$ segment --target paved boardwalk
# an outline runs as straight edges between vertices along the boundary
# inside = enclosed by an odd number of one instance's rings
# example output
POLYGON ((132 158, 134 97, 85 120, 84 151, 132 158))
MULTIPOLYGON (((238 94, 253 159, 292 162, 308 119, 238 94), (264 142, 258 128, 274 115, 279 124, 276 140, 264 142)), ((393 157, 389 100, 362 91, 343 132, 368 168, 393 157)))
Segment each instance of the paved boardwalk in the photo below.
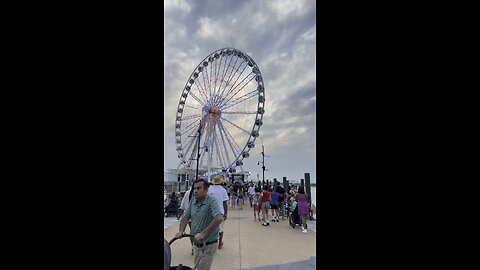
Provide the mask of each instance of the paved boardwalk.
MULTIPOLYGON (((270 222, 270 226, 265 227, 259 222, 253 222, 253 211, 248 205, 242 210, 229 210, 229 215, 224 227, 224 246, 216 252, 211 270, 256 269, 260 270, 275 269, 300 269, 305 270, 316 269, 315 255, 316 251, 316 233, 312 229, 317 230, 313 226, 316 222, 309 222, 309 230, 308 234, 302 233, 299 225, 294 229, 288 224, 288 220, 277 222, 270 222)), ((192 267, 194 265, 190 242, 187 237, 176 241, 171 245, 172 253, 172 267, 181 264, 192 267)), ((168 218, 169 222, 168 228, 164 227, 164 238, 170 241, 178 230, 179 223, 173 218, 168 218)), ((187 225, 187 233, 190 232, 187 225)))

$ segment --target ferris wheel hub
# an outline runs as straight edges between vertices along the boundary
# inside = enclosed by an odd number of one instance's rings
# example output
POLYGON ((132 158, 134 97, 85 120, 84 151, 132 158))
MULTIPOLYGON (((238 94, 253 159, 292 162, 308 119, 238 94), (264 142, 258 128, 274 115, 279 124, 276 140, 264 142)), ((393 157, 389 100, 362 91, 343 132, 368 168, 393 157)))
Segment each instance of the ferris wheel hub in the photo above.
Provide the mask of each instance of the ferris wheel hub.
POLYGON ((220 113, 220 112, 217 108, 216 106, 211 106, 208 111, 210 113, 208 114, 215 115, 218 113, 220 113))
POLYGON ((215 120, 221 116, 221 110, 215 105, 212 105, 208 106, 204 106, 203 110, 210 118, 215 120))

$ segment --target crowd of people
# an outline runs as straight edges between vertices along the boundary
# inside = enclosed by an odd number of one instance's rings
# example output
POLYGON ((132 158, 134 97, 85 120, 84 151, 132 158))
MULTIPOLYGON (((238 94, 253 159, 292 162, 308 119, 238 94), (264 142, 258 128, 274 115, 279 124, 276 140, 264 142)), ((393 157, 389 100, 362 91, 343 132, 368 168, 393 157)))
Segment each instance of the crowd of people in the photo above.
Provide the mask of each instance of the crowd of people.
POLYGON ((301 221, 302 233, 307 233, 306 220, 310 213, 309 197, 302 186, 297 187, 292 185, 286 189, 277 183, 273 185, 255 186, 253 182, 226 184, 221 176, 216 176, 209 182, 203 179, 199 179, 194 182, 192 188, 184 193, 172 193, 171 200, 181 201, 177 218, 180 219, 179 231, 175 234, 175 238, 182 238, 188 224, 190 231, 195 237, 190 239, 192 246, 192 253, 199 269, 210 269, 214 255, 217 249, 221 249, 224 243, 223 236, 224 224, 228 216, 228 210, 243 210, 244 206, 252 208, 254 222, 261 222, 261 226, 269 226, 270 222, 279 222, 289 218, 289 214, 295 207, 301 221), (287 206, 291 211, 286 211, 287 206), (199 258, 200 250, 202 254, 199 258))

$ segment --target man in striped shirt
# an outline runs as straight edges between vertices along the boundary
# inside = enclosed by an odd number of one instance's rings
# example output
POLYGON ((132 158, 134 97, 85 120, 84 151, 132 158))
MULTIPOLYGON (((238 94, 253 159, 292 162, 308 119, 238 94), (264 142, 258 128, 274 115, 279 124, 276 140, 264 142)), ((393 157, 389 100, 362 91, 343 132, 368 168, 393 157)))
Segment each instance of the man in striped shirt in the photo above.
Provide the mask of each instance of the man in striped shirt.
POLYGON ((217 200, 212 196, 208 194, 208 189, 209 183, 205 180, 199 179, 194 182, 193 196, 194 195, 180 221, 179 232, 176 233, 175 238, 181 238, 187 225, 187 221, 191 219, 191 234, 195 234, 194 253, 195 257, 193 261, 197 262, 199 255, 199 251, 203 251, 203 257, 197 265, 197 270, 207 270, 211 267, 214 255, 218 247, 217 243, 219 238, 219 225, 224 219, 222 212, 219 208, 217 200), (202 247, 204 243, 206 247, 202 247))

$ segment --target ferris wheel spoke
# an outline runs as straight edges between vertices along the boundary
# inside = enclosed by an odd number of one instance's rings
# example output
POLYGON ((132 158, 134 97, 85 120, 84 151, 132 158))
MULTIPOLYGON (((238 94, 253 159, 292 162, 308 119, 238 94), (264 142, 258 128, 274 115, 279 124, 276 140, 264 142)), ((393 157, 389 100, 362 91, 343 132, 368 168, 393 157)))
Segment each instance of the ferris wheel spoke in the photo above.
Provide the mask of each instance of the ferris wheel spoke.
POLYGON ((207 157, 207 167, 210 168, 212 163, 213 155, 213 154, 215 150, 214 148, 215 136, 213 123, 209 122, 208 123, 208 137, 206 133, 205 140, 205 146, 208 146, 209 151, 207 157))
POLYGON ((214 141, 214 137, 213 139, 214 134, 212 130, 212 137, 209 138, 209 144, 211 149, 209 153, 208 160, 209 166, 211 166, 212 162, 217 160, 219 158, 218 147, 216 147, 215 139, 214 141), (216 153, 215 155, 213 154, 216 153))
POLYGON ((190 155, 190 156, 187 161, 190 165, 193 157, 194 157, 195 151, 191 151, 190 153, 190 148, 194 145, 196 146, 192 149, 195 149, 197 144, 197 140, 194 139, 194 137, 192 138, 190 138, 190 140, 185 149, 185 152, 186 156, 190 155))
POLYGON ((209 96, 212 96, 212 91, 211 93, 212 87, 212 77, 214 76, 213 73, 212 68, 213 66, 212 61, 209 65, 210 67, 209 86, 208 90, 209 88, 209 96))
POLYGON ((230 66, 231 62, 233 59, 233 57, 230 57, 230 60, 227 66, 227 62, 228 58, 226 55, 225 59, 224 70, 222 74, 222 77, 221 82, 225 82, 225 84, 223 88, 223 91, 221 86, 219 89, 219 95, 215 97, 214 101, 213 103, 215 104, 221 96, 223 93, 228 84, 227 83, 229 82, 225 81, 225 77, 227 73, 230 66), (222 92, 220 95, 220 89, 222 92))
MULTIPOLYGON (((214 77, 215 77, 214 85, 212 89, 212 93, 209 100, 212 105, 213 103, 213 99, 214 101, 217 90, 217 84, 219 77, 218 71, 217 70, 217 66, 219 70, 220 68, 220 67, 217 61, 215 59, 214 64, 215 62, 215 67, 214 71, 215 71, 214 77)), ((219 84, 219 87, 221 87, 221 81, 219 84)))
POLYGON ((188 116, 187 116, 184 118, 182 118, 182 121, 188 120, 196 118, 200 118, 201 116, 201 114, 196 114, 188 116))
POLYGON ((187 142, 187 141, 191 143, 191 141, 193 141, 194 136, 191 135, 194 135, 195 131, 196 130, 191 130, 189 134, 187 135, 187 139, 184 141, 187 142))
POLYGON ((181 136, 182 136, 188 132, 189 132, 187 136, 190 140, 194 140, 190 138, 196 137, 195 133, 199 130, 196 129, 196 126, 191 126, 193 127, 188 130, 184 130, 181 134, 181 136))
MULTIPOLYGON (((233 84, 232 85, 232 86, 227 92, 225 95, 225 97, 228 97, 229 94, 234 91, 234 88, 238 80, 241 76, 248 65, 249 64, 245 62, 241 62, 237 70, 236 68, 236 71, 238 71, 243 64, 244 63, 246 63, 242 71, 238 73, 238 75, 233 84)), ((233 74, 232 80, 235 75, 236 74, 233 74)))
POLYGON ((227 109, 231 107, 239 104, 252 98, 257 96, 258 91, 256 90, 255 90, 251 92, 239 97, 231 102, 230 104, 226 104, 222 106, 218 107, 221 108, 223 110, 227 109))
MULTIPOLYGON (((206 138, 208 131, 208 124, 204 126, 202 134, 204 134, 204 136, 202 136, 200 140, 203 138, 203 144, 202 141, 199 144, 205 146, 206 141, 205 137, 206 138)), ((198 161, 200 165, 198 166, 203 167, 204 163, 204 154, 202 154, 198 157, 199 159, 198 161)), ((201 153, 205 153, 206 150, 205 147, 202 147, 200 150, 201 153)), ((193 151, 197 152, 198 150, 196 149, 193 151)), ((197 146, 198 148, 198 145, 197 146)))
MULTIPOLYGON (((232 95, 221 104, 220 106, 225 104, 231 100, 233 98, 246 86, 255 78, 255 76, 251 76, 251 78, 247 81, 249 82, 244 83, 242 87, 235 92, 236 93, 232 95)), ((249 74, 237 85, 234 87, 236 88, 241 85, 241 83, 245 81, 245 79, 247 79, 249 75, 253 74, 253 72, 252 72, 249 74)), ((230 93, 234 91, 233 89, 230 93)), ((228 94, 227 95, 228 97, 228 94)))
MULTIPOLYGON (((207 95, 201 86, 204 86, 202 85, 201 85, 200 80, 195 81, 197 82, 197 83, 193 85, 198 91, 201 97, 204 98, 206 104, 208 102, 208 98, 207 95)), ((193 91, 193 88, 192 89, 193 91)))
MULTIPOLYGON (((184 149, 185 153, 189 154, 187 153, 189 152, 193 142, 196 141, 197 136, 194 135, 197 130, 193 129, 187 136, 187 139, 185 139, 185 143, 187 143, 185 148, 184 149)), ((183 144, 182 145, 183 147, 183 144)))
POLYGON ((250 135, 252 134, 248 131, 239 126, 234 123, 223 117, 219 117, 223 120, 229 123, 235 127, 249 135, 250 135))
MULTIPOLYGON (((223 95, 224 93, 231 81, 235 76, 236 72, 238 72, 243 63, 242 61, 237 69, 237 67, 238 57, 235 58, 235 63, 232 65, 230 65, 231 61, 230 60, 227 70, 227 72, 229 67, 230 72, 224 88, 219 96, 216 103, 218 103, 218 102, 223 95)), ((232 60, 234 58, 232 55, 231 60, 232 60)), ((228 94, 228 91, 227 92, 228 94)))
MULTIPOLYGON (((219 75, 221 67, 221 57, 219 62, 216 58, 214 61, 215 65, 215 79, 212 96, 210 98, 211 103, 213 103, 217 89, 217 84, 219 77, 219 75)), ((221 87, 221 80, 219 84, 219 87, 221 87)))
POLYGON ((220 62, 219 73, 217 76, 217 78, 221 79, 219 80, 219 84, 218 89, 216 86, 213 97, 212 102, 214 105, 219 97, 220 93, 220 92, 224 86, 222 83, 225 82, 225 76, 227 68, 227 63, 226 65, 227 59, 227 57, 223 57, 218 61, 220 62), (220 74, 220 71, 221 67, 223 67, 223 69, 220 74), (224 64, 222 64, 222 60, 226 60, 224 62, 224 64))
POLYGON ((226 97, 231 92, 234 85, 235 85, 245 69, 247 68, 248 64, 246 64, 242 71, 239 71, 242 66, 244 62, 241 62, 238 67, 236 66, 238 58, 235 61, 235 63, 231 68, 230 74, 225 87, 222 92, 221 97, 226 97), (227 90, 228 85, 231 85, 230 89, 227 90), (232 85, 232 80, 236 77, 235 81, 234 81, 232 85), (226 95, 225 93, 225 90, 227 89, 226 95), (238 76, 235 75, 239 74, 238 75, 238 76))
POLYGON ((200 120, 198 120, 194 122, 186 127, 185 128, 183 132, 181 134, 182 137, 185 133, 190 132, 189 136, 190 135, 192 134, 192 131, 197 131, 196 127, 198 126, 193 125, 198 121, 200 120))
POLYGON ((256 114, 259 112, 255 111, 249 111, 251 112, 245 111, 222 111, 222 114, 256 114))
MULTIPOLYGON (((227 67, 231 68, 230 71, 230 73, 228 77, 227 84, 228 85, 234 77, 235 71, 237 71, 240 69, 238 68, 237 70, 236 65, 237 63, 239 58, 236 58, 235 61, 236 62, 232 65, 228 64, 230 65, 227 67)), ((230 58, 233 59, 233 56, 230 58)), ((241 65, 240 63, 240 65, 239 68, 241 65)), ((231 64, 231 61, 230 62, 231 64)), ((222 93, 223 95, 223 92, 222 93)))
POLYGON ((219 151, 222 155, 222 160, 221 167, 226 167, 226 163, 227 165, 230 161, 228 154, 228 153, 225 148, 222 148, 222 146, 221 141, 222 141, 221 137, 218 136, 218 133, 216 136, 216 140, 217 146, 219 150, 219 151))
MULTIPOLYGON (((210 85, 211 79, 211 74, 209 74, 208 67, 208 66, 203 65, 202 70, 202 86, 205 93, 205 96, 209 97, 210 96, 210 92, 211 84, 210 85)), ((204 61, 204 63, 208 63, 208 59, 204 61)), ((207 101, 208 103, 208 99, 207 97, 207 101)))
POLYGON ((183 129, 186 129, 196 124, 197 122, 198 121, 200 120, 194 120, 196 121, 194 121, 191 123, 185 126, 183 129))
POLYGON ((197 101, 202 105, 205 105, 205 103, 200 100, 194 93, 190 92, 190 95, 197 101))
POLYGON ((221 128, 221 122, 217 120, 217 124, 219 128, 218 128, 221 140, 224 150, 225 151, 228 163, 226 164, 231 164, 230 161, 231 161, 230 157, 229 152, 227 149, 225 142, 226 141, 225 136, 221 128))
POLYGON ((225 157, 224 157, 220 147, 219 146, 218 139, 217 137, 214 141, 214 143, 216 146, 216 150, 218 159, 218 163, 220 166, 221 167, 226 163, 225 161, 225 157))
POLYGON ((201 110, 201 108, 196 107, 185 104, 183 105, 186 107, 191 108, 197 110, 201 110))
POLYGON ((250 77, 250 78, 247 83, 245 83, 243 87, 253 80, 255 77, 256 76, 251 76, 252 74, 255 75, 253 74, 255 73, 251 72, 247 74, 238 84, 234 85, 227 95, 226 96, 231 93, 235 91, 237 88, 238 87, 243 83, 244 83, 245 80, 250 77))
MULTIPOLYGON (((236 96, 249 82, 247 82, 242 88, 238 89, 238 91, 232 95, 231 95, 234 90, 236 90, 236 87, 238 87, 238 85, 233 89, 226 94, 220 101, 217 105, 218 107, 222 107, 224 106, 236 96)), ((237 99, 239 98, 241 97, 237 97, 237 99)))
POLYGON ((225 136, 235 156, 238 156, 241 151, 241 149, 234 139, 233 137, 228 130, 224 127, 222 123, 220 122, 221 127, 223 130, 226 136, 225 136))
POLYGON ((207 84, 207 83, 209 80, 208 68, 204 67, 202 69, 202 82, 201 80, 203 91, 204 89, 205 96, 208 96, 207 89, 210 87, 207 84))
POLYGON ((205 156, 206 152, 208 155, 208 151, 207 153, 206 151, 206 148, 202 148, 200 151, 200 167, 203 167, 204 165, 204 161, 203 157, 205 156))
POLYGON ((216 65, 216 60, 212 61, 211 65, 213 69, 212 74, 211 72, 212 78, 212 83, 211 85, 209 98, 209 102, 211 102, 212 97, 214 94, 215 89, 217 80, 216 75, 217 68, 216 65))

